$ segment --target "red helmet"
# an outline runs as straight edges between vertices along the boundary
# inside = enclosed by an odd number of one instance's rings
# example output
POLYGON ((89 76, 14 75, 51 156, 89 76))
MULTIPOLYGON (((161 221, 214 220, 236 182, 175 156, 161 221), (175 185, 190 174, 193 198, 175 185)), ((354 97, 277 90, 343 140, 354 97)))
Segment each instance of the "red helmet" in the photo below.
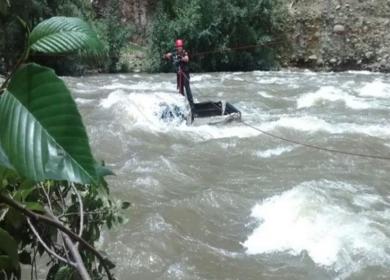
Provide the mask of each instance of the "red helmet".
POLYGON ((176 48, 181 47, 185 46, 184 45, 184 41, 181 39, 177 39, 175 43, 176 48))

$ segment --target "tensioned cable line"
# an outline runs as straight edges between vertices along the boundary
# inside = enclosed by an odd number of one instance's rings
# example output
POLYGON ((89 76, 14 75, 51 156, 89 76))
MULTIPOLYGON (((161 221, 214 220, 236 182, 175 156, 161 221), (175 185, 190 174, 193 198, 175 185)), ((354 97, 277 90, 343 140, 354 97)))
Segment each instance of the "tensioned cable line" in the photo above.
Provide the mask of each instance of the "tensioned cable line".
POLYGON ((334 153, 342 154, 352 156, 375 159, 385 160, 389 160, 390 162, 390 156, 371 155, 369 154, 357 153, 345 151, 334 149, 323 147, 315 145, 309 144, 295 140, 290 139, 270 133, 260 129, 242 120, 240 122, 248 127, 249 127, 261 133, 270 137, 274 138, 287 142, 299 145, 313 149, 334 153))
POLYGON ((275 44, 283 43, 285 41, 281 40, 272 40, 260 44, 242 45, 241 46, 229 47, 220 48, 208 51, 198 52, 191 54, 191 57, 202 56, 215 53, 232 52, 242 50, 247 50, 254 49, 262 47, 268 47, 275 44))

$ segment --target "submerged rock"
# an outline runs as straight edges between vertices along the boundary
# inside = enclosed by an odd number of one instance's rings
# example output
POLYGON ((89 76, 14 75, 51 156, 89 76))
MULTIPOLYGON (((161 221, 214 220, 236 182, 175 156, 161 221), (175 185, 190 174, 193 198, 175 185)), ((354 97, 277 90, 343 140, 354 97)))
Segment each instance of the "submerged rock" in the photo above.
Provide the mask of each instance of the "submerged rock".
POLYGON ((334 26, 333 31, 338 34, 343 34, 345 31, 345 29, 344 25, 338 24, 334 26))

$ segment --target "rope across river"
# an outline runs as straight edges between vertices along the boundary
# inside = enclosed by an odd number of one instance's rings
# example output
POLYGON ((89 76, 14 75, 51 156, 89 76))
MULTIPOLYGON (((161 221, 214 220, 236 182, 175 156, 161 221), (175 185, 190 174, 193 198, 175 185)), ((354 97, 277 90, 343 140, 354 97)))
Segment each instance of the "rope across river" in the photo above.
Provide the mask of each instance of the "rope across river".
POLYGON ((261 133, 270 137, 290 143, 322 151, 325 151, 331 153, 343 154, 345 155, 354 156, 358 157, 375 159, 382 160, 389 160, 390 162, 390 156, 384 156, 367 154, 345 151, 329 148, 323 147, 316 145, 310 144, 295 140, 276 135, 263 130, 256 127, 242 120, 239 121, 246 126, 255 130, 261 133))

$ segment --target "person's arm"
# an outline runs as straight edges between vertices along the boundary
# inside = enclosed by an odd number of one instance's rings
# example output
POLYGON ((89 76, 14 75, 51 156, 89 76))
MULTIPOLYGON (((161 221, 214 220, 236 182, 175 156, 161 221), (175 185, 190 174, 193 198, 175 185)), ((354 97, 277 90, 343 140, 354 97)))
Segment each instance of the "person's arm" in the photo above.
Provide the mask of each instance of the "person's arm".
POLYGON ((181 58, 181 62, 182 61, 186 63, 190 62, 189 61, 189 57, 187 52, 185 52, 185 55, 181 58))
POLYGON ((163 58, 167 60, 171 60, 172 58, 172 53, 169 52, 165 54, 164 53, 163 58))

